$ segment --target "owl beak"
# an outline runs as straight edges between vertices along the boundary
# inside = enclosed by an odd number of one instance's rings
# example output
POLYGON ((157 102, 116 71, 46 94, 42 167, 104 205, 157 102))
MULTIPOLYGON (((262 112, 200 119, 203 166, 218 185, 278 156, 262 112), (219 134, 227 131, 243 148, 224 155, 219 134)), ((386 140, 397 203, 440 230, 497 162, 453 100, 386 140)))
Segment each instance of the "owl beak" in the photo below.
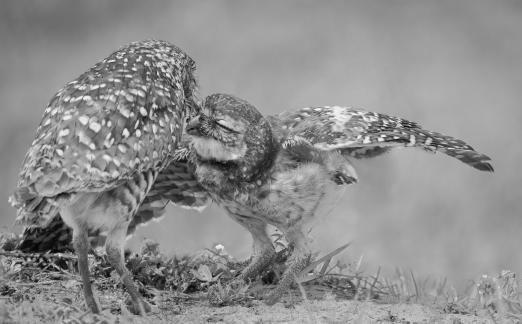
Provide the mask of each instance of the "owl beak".
POLYGON ((202 135, 200 131, 201 121, 201 120, 200 116, 196 116, 189 121, 186 128, 186 131, 189 135, 200 136, 202 135))

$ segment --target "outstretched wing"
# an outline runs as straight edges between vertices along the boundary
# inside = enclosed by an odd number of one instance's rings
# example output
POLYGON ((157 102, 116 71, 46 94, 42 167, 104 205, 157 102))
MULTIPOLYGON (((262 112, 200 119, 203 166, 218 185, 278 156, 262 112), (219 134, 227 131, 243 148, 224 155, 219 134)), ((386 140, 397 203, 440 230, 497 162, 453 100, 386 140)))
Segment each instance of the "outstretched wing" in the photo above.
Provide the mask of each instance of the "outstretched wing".
POLYGON ((286 136, 301 136, 318 148, 324 150, 339 150, 344 154, 357 158, 372 157, 383 153, 394 147, 403 146, 419 147, 426 150, 442 152, 459 160, 481 171, 493 171, 489 157, 477 152, 463 141, 438 133, 424 130, 416 123, 400 118, 348 107, 331 106, 303 108, 294 112, 286 112, 271 118, 277 120, 280 131, 287 134, 286 136))

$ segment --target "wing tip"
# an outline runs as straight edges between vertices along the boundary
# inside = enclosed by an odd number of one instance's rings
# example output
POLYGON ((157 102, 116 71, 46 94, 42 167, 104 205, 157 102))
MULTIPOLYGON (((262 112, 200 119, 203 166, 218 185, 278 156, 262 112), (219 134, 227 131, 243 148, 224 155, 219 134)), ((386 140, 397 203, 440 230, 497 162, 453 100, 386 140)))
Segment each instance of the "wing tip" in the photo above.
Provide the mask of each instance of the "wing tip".
POLYGON ((493 173, 494 171, 494 169, 492 165, 488 162, 478 162, 480 163, 473 164, 472 167, 481 171, 489 172, 493 173))

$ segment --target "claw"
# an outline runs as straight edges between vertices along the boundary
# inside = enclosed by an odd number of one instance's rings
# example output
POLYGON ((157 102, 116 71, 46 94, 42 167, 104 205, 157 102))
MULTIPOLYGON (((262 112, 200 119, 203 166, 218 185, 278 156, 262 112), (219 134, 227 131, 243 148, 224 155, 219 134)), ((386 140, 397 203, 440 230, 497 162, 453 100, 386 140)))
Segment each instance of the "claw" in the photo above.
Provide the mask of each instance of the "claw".
POLYGON ((347 175, 341 172, 336 172, 334 175, 334 181, 337 185, 341 185, 348 184, 357 183, 358 179, 356 177, 350 176, 347 175))

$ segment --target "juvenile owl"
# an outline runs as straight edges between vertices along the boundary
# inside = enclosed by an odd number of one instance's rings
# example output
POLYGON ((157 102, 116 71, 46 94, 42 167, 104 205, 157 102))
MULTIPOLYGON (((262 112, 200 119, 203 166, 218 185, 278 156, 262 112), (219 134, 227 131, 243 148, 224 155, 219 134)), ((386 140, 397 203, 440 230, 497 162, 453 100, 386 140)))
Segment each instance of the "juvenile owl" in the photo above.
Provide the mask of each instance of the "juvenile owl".
POLYGON ((10 201, 18 210, 18 222, 27 226, 25 243, 33 246, 57 244, 67 240, 71 232, 64 227, 64 223, 71 228, 73 245, 76 250, 86 303, 90 311, 99 313, 99 307, 93 295, 89 278, 87 252, 90 247, 89 236, 103 239, 109 261, 118 273, 132 300, 132 312, 143 314, 151 308, 141 299, 130 272, 124 266, 123 251, 125 236, 139 223, 160 213, 167 199, 182 201, 187 198, 190 204, 200 204, 193 188, 185 198, 184 189, 173 185, 166 188, 162 183, 169 182, 169 175, 184 172, 184 166, 174 161, 174 152, 181 138, 186 118, 197 113, 196 95, 195 62, 179 48, 164 41, 149 40, 129 44, 95 65, 56 93, 47 106, 33 142, 26 155, 19 177, 18 186, 10 201))
POLYGON ((227 211, 231 217, 248 230, 253 238, 253 255, 251 261, 238 279, 247 280, 252 278, 273 261, 275 250, 266 231, 267 224, 277 227, 294 248, 286 269, 278 285, 265 299, 268 304, 274 304, 294 280, 294 276, 306 266, 311 254, 309 239, 303 229, 304 224, 313 217, 316 210, 329 192, 328 187, 336 184, 348 184, 356 181, 357 177, 347 157, 361 158, 378 155, 393 147, 401 146, 418 147, 426 150, 442 152, 482 171, 494 171, 487 156, 479 153, 462 141, 437 133, 424 130, 417 124, 403 119, 346 107, 313 107, 266 118, 254 107, 245 101, 229 95, 215 94, 206 98, 200 114, 189 122, 186 129, 192 141, 187 161, 195 166, 194 175, 209 196, 227 211))

